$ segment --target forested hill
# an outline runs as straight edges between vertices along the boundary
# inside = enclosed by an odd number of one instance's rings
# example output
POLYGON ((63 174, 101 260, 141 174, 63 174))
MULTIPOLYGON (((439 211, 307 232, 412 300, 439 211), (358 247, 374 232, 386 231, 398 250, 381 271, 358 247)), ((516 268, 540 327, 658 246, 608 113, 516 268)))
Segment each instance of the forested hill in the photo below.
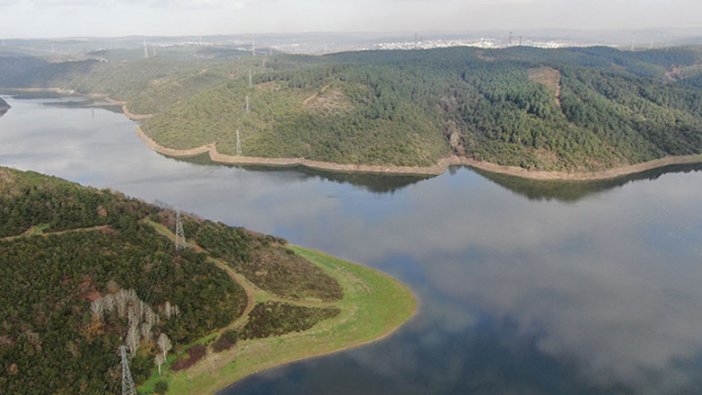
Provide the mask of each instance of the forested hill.
POLYGON ((235 332, 231 330, 233 321, 250 312, 256 301, 250 300, 235 276, 241 275, 272 299, 282 301, 306 300, 335 301, 343 297, 339 283, 316 266, 288 249, 284 240, 184 215, 185 232, 189 247, 177 253, 167 229, 174 229, 175 213, 109 191, 85 188, 62 180, 33 173, 0 168, 0 306, 0 394, 120 394, 121 373, 117 349, 123 343, 129 347, 131 370, 138 386, 151 376, 158 378, 157 367, 162 365, 163 371, 185 369, 207 354, 233 347, 237 337, 263 337, 306 329, 337 314, 337 309, 296 306, 281 302, 273 303, 278 310, 273 321, 262 307, 253 308, 257 316, 235 332))
POLYGON ((523 47, 496 50, 465 48, 407 51, 378 51, 343 53, 318 57, 282 55, 233 59, 168 60, 159 58, 105 63, 90 61, 44 65, 28 59, 29 67, 18 66, 23 60, 0 58, 0 70, 9 70, 0 86, 57 86, 85 92, 104 92, 128 101, 131 112, 156 115, 144 122, 144 131, 161 144, 173 148, 190 148, 215 142, 220 153, 236 155, 236 130, 240 131, 242 156, 298 157, 342 163, 413 165, 429 165, 446 156, 455 155, 531 169, 560 170, 600 170, 669 156, 702 153, 702 49, 687 47, 632 52, 603 47, 546 50, 523 47))

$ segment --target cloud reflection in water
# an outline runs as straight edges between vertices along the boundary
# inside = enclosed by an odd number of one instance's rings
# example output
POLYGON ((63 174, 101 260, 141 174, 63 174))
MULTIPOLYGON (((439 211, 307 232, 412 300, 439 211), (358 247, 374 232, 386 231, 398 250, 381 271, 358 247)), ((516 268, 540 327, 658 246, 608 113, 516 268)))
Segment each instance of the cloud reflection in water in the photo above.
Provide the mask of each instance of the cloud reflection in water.
POLYGON ((529 199, 463 168, 429 180, 393 185, 385 195, 377 179, 364 188, 343 182, 363 182, 362 177, 338 179, 290 171, 256 171, 199 165, 165 158, 149 151, 135 138, 133 124, 119 115, 99 110, 86 110, 39 106, 36 101, 11 101, 13 109, 0 120, 0 164, 41 171, 100 187, 110 187, 150 201, 159 199, 215 220, 284 236, 292 241, 378 267, 409 283, 420 297, 421 315, 393 337, 375 345, 265 373, 236 388, 246 395, 285 388, 286 393, 334 392, 339 393, 596 393, 600 392, 677 393, 702 391, 702 223, 702 173, 675 173, 582 194, 572 201, 529 199))

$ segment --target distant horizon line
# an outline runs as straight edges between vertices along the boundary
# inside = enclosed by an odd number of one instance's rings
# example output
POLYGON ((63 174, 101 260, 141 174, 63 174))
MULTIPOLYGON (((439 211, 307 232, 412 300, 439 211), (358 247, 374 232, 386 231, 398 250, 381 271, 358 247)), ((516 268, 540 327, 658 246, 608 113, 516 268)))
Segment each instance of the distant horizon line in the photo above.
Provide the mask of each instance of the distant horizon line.
POLYGON ((686 33, 694 35, 702 35, 702 25, 697 26, 690 26, 674 27, 658 26, 635 28, 605 29, 570 28, 560 27, 520 28, 509 29, 500 28, 461 30, 419 30, 415 31, 407 30, 380 31, 368 30, 355 31, 351 30, 329 30, 292 32, 224 33, 195 34, 191 33, 177 34, 159 34, 155 35, 143 34, 113 35, 100 35, 90 36, 86 35, 44 36, 0 37, 0 40, 70 40, 93 39, 134 39, 153 38, 160 39, 221 37, 239 37, 246 38, 283 36, 328 35, 357 35, 383 37, 418 34, 423 35, 450 35, 492 33, 505 33, 512 32, 516 34, 525 33, 549 32, 554 33, 558 32, 583 33, 589 34, 608 33, 631 34, 661 31, 667 32, 686 33))

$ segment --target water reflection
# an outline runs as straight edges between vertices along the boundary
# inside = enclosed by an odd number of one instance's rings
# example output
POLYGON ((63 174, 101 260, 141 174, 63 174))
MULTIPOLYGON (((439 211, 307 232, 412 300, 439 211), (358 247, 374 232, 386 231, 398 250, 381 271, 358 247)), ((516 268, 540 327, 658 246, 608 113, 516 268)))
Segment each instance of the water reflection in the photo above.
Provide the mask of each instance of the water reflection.
POLYGON ((54 101, 42 101, 42 105, 64 108, 68 108, 83 109, 88 108, 93 109, 102 109, 117 114, 122 114, 123 111, 121 106, 108 103, 98 99, 90 99, 79 98, 72 100, 58 99, 54 101))
POLYGON ((575 202, 590 195, 602 192, 625 185, 631 182, 646 180, 650 181, 655 180, 665 174, 672 173, 682 173, 702 171, 702 164, 690 164, 686 165, 672 165, 630 175, 619 177, 614 179, 582 182, 574 181, 548 181, 526 180, 518 177, 488 172, 478 169, 473 170, 484 177, 516 193, 533 200, 557 200, 567 202, 575 202))
POLYGON ((702 244, 702 172, 653 173, 567 197, 527 183, 514 189, 525 193, 515 193, 469 169, 459 168, 438 177, 391 188, 391 192, 291 170, 256 171, 175 161, 150 152, 135 137, 133 124, 117 114, 96 110, 92 119, 90 110, 44 107, 33 101, 13 101, 13 110, 0 120, 0 164, 46 172, 99 187, 111 187, 150 201, 159 199, 216 220, 271 233, 352 260, 365 262, 409 283, 420 299, 420 314, 394 337, 367 347, 269 371, 244 381, 225 393, 247 394, 272 393, 308 394, 541 393, 702 393, 702 244))
MULTIPOLYGON (((369 192, 381 194, 386 193, 391 193, 429 178, 425 176, 395 176, 372 174, 346 173, 337 173, 312 169, 302 166, 291 168, 276 168, 261 166, 255 166, 248 165, 244 166, 230 166, 252 171, 265 172, 273 174, 279 174, 284 173, 286 177, 298 177, 325 180, 343 184, 350 184, 354 186, 363 188, 369 192)), ((174 159, 195 164, 211 166, 224 166, 209 159, 209 154, 203 154, 195 157, 174 159)))

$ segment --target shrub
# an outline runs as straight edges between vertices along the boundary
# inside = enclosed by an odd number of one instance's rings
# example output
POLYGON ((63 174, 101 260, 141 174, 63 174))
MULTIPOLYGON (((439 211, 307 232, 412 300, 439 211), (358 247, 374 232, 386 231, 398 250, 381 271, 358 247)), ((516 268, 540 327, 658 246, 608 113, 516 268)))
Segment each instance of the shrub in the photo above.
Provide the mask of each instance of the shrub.
POLYGON ((225 350, 231 349, 236 343, 238 339, 237 332, 233 330, 227 330, 221 334, 217 340, 212 345, 213 350, 216 352, 221 352, 225 350))
POLYGON ((242 331, 241 337, 245 339, 259 338, 263 338, 271 336, 278 336, 293 332, 299 332, 307 330, 311 328, 318 323, 324 320, 336 317, 341 311, 337 308, 316 308, 292 305, 284 303, 272 302, 258 303, 251 312, 249 316, 249 321, 242 331))
POLYGON ((154 388, 154 392, 157 394, 166 394, 168 390, 168 383, 164 381, 160 381, 158 382, 157 382, 154 388))
POLYGON ((207 354, 207 348, 203 345, 196 345, 187 350, 187 356, 184 358, 179 358, 172 366, 172 370, 177 371, 187 369, 195 364, 207 354))

